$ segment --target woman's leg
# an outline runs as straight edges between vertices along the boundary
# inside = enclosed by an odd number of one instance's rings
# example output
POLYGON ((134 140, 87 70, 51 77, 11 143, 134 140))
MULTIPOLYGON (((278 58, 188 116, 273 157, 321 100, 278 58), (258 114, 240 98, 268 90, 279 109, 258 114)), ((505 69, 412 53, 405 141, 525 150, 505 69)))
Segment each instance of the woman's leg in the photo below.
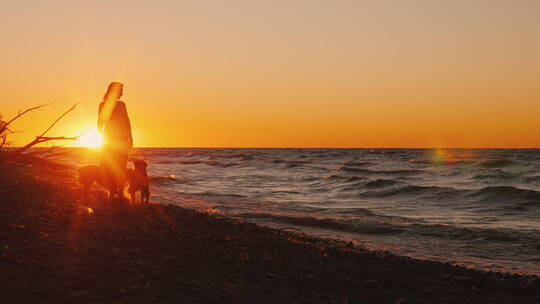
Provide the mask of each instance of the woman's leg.
POLYGON ((126 175, 128 155, 129 151, 127 148, 120 147, 115 151, 114 160, 114 178, 118 196, 123 198, 124 190, 124 186, 127 179, 126 175))
POLYGON ((106 188, 109 192, 109 198, 113 199, 116 192, 115 177, 114 171, 115 173, 114 150, 112 146, 108 145, 103 147, 102 148, 100 158, 99 172, 100 176, 99 179, 99 183, 106 188))

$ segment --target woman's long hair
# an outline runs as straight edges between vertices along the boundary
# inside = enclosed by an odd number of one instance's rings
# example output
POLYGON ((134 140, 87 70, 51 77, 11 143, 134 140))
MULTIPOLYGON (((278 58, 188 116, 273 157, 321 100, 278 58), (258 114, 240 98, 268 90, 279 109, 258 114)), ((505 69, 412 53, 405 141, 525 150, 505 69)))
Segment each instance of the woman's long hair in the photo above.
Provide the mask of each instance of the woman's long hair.
POLYGON ((104 94, 103 101, 115 101, 119 99, 122 96, 123 92, 123 83, 119 82, 111 82, 108 87, 106 93, 104 94))
POLYGON ((122 96, 123 90, 123 84, 119 82, 112 82, 108 87, 106 92, 103 98, 103 105, 100 111, 98 121, 98 125, 100 125, 100 122, 107 124, 116 105, 116 101, 122 96))

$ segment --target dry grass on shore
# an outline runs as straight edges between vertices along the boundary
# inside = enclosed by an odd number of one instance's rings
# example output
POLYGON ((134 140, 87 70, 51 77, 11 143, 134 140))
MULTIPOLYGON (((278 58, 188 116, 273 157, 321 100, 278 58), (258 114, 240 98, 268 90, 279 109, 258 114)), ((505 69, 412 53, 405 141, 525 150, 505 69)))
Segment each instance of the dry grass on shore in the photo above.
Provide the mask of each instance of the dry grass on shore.
POLYGON ((540 303, 540 280, 535 277, 480 272, 437 262, 421 261, 354 248, 343 242, 324 240, 277 230, 181 208, 161 205, 147 206, 107 201, 98 192, 89 202, 78 199, 79 192, 70 172, 34 167, 0 164, 0 302, 5 303, 403 303, 540 303))

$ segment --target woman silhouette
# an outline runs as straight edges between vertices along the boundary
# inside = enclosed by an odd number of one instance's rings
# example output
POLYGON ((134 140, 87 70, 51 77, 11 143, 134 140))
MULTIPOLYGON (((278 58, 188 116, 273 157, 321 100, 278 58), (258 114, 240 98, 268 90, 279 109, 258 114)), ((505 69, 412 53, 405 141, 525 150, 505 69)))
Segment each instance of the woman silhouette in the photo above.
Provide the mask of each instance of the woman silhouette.
POLYGON ((98 119, 97 128, 102 135, 104 140, 100 160, 100 166, 106 175, 107 183, 109 184, 112 198, 115 194, 122 198, 123 194, 123 183, 125 176, 129 151, 133 144, 130 121, 127 112, 125 103, 119 100, 123 93, 123 84, 119 82, 112 82, 108 87, 107 91, 104 96, 103 101, 99 105, 98 119))

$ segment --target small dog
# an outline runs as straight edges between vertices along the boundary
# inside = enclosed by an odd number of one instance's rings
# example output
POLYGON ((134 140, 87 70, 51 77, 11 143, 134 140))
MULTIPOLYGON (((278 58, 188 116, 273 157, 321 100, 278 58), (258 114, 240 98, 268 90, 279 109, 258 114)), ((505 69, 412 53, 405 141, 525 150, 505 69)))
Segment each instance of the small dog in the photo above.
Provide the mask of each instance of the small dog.
POLYGON ((87 198, 89 190, 93 184, 95 182, 105 188, 109 191, 109 198, 111 198, 116 194, 122 197, 121 189, 123 189, 123 182, 119 185, 115 185, 105 171, 97 165, 87 165, 79 168, 79 182, 83 187, 83 197, 87 198))
POLYGON ((149 202, 149 198, 150 194, 148 176, 146 168, 147 168, 147 162, 143 160, 135 160, 133 162, 135 169, 127 169, 127 177, 129 184, 128 192, 129 192, 132 204, 136 202, 136 192, 140 192, 141 199, 141 203, 145 202, 147 205, 149 202))

